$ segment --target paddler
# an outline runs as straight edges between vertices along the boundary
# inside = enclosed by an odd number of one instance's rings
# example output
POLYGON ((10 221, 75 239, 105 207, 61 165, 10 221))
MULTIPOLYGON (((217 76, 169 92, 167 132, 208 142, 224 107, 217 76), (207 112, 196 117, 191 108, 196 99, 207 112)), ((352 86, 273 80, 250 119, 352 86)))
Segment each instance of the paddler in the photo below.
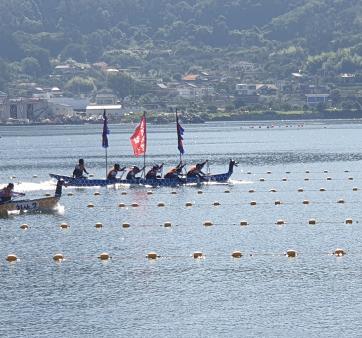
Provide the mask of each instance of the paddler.
POLYGON ((9 183, 7 186, 0 190, 0 204, 3 203, 11 201, 12 197, 19 196, 26 196, 24 195, 26 194, 13 191, 14 187, 14 185, 13 183, 9 183))
POLYGON ((74 171, 73 172, 73 178, 88 178, 82 174, 84 173, 89 174, 85 168, 84 159, 79 159, 78 163, 75 167, 74 171))
POLYGON ((199 163, 192 167, 190 169, 187 173, 187 177, 198 177, 202 179, 206 175, 202 170, 206 163, 208 163, 208 160, 205 161, 201 163, 199 163))
POLYGON ((107 177, 108 180, 114 180, 118 177, 116 177, 118 173, 118 172, 125 171, 126 167, 120 168, 120 166, 117 162, 116 164, 114 164, 113 168, 108 172, 107 177))
POLYGON ((156 179, 161 177, 157 174, 162 170, 164 163, 160 164, 162 165, 154 165, 147 173, 145 177, 147 179, 156 179))
POLYGON ((185 166, 187 164, 183 164, 181 160, 177 166, 172 168, 165 174, 164 178, 179 178, 182 172, 182 170, 185 166))
POLYGON ((144 170, 144 166, 141 170, 139 167, 135 166, 133 166, 129 171, 127 174, 126 179, 129 180, 138 180, 139 178, 140 177, 136 177, 136 175, 144 170))

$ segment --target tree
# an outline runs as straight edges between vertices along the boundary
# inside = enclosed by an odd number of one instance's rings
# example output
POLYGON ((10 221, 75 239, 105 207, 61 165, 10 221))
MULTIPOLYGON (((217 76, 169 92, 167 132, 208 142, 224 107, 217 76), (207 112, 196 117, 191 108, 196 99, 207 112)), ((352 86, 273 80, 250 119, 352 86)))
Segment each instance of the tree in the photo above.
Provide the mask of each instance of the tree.
POLYGON ((84 78, 77 76, 69 80, 65 86, 66 90, 79 95, 80 94, 88 94, 92 92, 95 88, 94 80, 91 78, 84 78))
POLYGON ((39 62, 33 57, 27 57, 23 59, 21 63, 22 69, 23 72, 28 75, 32 77, 35 77, 39 76, 41 72, 41 68, 39 62))
POLYGON ((62 60, 73 59, 76 61, 81 62, 87 61, 86 60, 86 58, 84 49, 82 45, 74 43, 71 43, 66 46, 61 53, 61 56, 62 60))

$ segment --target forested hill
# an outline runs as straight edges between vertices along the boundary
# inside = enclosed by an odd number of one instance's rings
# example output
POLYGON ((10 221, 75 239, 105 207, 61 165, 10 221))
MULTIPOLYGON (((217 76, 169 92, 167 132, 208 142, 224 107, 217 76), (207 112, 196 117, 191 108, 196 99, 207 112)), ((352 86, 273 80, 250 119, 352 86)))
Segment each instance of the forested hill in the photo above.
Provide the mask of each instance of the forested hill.
POLYGON ((70 58, 79 62, 92 62, 103 61, 123 67, 136 66, 152 69, 163 68, 166 73, 172 70, 181 73, 186 72, 189 66, 221 67, 240 59, 260 64, 268 77, 282 77, 300 68, 308 72, 328 71, 341 72, 362 72, 362 1, 356 0, 149 0, 0 0, 0 88, 4 89, 8 80, 17 74, 26 73, 39 77, 51 73, 51 63, 55 60, 63 61, 70 58))

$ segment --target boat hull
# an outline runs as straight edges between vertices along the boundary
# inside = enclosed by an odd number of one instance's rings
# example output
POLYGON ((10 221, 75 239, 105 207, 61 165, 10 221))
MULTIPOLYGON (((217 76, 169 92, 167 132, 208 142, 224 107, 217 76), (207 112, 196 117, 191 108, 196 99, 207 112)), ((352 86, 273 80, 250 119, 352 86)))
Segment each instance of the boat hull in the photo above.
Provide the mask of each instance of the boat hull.
POLYGON ((59 201, 60 197, 56 197, 47 197, 38 199, 28 200, 24 200, 12 201, 0 204, 0 216, 9 213, 7 212, 20 211, 29 211, 33 212, 40 211, 49 211, 54 209, 59 201))
POLYGON ((100 186, 107 186, 109 185, 120 184, 142 186, 175 186, 191 184, 201 184, 211 182, 226 183, 229 179, 232 173, 228 173, 213 175, 208 175, 200 179, 199 177, 177 178, 146 179, 142 178, 134 180, 118 179, 113 180, 103 179, 74 178, 67 176, 58 175, 54 174, 50 174, 50 178, 51 177, 57 180, 63 180, 67 186, 83 187, 100 186))

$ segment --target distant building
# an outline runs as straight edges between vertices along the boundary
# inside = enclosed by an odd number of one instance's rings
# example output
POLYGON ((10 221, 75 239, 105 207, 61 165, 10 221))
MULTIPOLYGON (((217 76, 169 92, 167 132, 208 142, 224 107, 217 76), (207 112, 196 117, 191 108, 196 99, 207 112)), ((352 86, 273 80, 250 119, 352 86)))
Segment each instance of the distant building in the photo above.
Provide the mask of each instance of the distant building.
POLYGON ((310 106, 315 106, 319 104, 326 104, 328 101, 329 94, 306 94, 306 104, 310 106))
POLYGON ((257 89, 256 84, 236 84, 235 89, 237 93, 237 94, 242 95, 256 95, 257 93, 257 89))
POLYGON ((119 104, 115 105, 105 105, 91 104, 86 107, 86 113, 89 115, 97 116, 102 115, 105 110, 107 114, 107 116, 118 117, 122 116, 123 114, 122 109, 122 105, 119 104))

